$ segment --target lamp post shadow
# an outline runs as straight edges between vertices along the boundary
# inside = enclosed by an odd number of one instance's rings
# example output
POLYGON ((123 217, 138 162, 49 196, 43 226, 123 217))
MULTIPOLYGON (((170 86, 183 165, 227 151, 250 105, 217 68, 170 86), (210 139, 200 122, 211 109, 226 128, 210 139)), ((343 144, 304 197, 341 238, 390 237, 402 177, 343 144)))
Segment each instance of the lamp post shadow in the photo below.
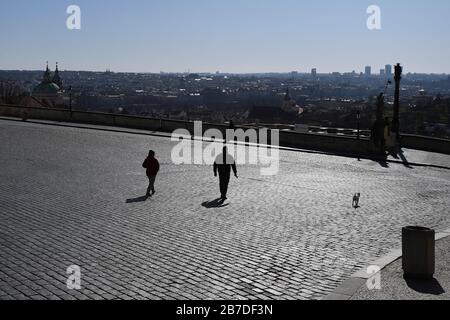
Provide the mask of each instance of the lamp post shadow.
POLYGON ((426 294, 436 295, 440 295, 445 293, 445 291, 436 278, 426 279, 413 278, 405 276, 404 276, 404 279, 409 288, 419 293, 426 294))

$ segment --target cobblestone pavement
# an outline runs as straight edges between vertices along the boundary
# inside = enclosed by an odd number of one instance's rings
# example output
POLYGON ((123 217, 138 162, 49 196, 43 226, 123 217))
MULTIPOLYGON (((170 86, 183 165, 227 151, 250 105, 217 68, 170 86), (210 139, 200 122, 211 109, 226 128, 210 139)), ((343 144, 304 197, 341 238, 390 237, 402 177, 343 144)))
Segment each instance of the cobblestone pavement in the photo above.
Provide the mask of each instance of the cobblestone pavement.
POLYGON ((351 299, 354 300, 450 300, 450 236, 436 242, 436 265, 434 278, 430 280, 408 279, 403 278, 402 259, 396 261, 381 271, 381 290, 368 290, 366 286, 362 286, 351 299))
MULTIPOLYGON (((400 245, 401 226, 416 224, 442 230, 450 225, 449 214, 450 170, 424 167, 409 168, 400 164, 390 164, 387 168, 373 161, 281 150, 280 172, 275 177, 260 176, 258 165, 239 166, 239 179, 231 181, 228 201, 221 207, 212 207, 206 203, 218 197, 218 184, 209 166, 195 165, 174 166, 170 159, 171 150, 175 143, 168 138, 16 122, 0 120, 0 299, 320 299, 355 271, 400 245), (157 195, 145 202, 139 201, 146 189, 147 180, 141 165, 149 148, 156 150, 162 169, 156 183, 157 195), (82 290, 68 290, 66 268, 71 265, 80 265, 82 290), (361 207, 356 210, 350 206, 354 192, 361 192, 361 207)), ((450 157, 441 155, 441 162, 450 163, 450 157)))

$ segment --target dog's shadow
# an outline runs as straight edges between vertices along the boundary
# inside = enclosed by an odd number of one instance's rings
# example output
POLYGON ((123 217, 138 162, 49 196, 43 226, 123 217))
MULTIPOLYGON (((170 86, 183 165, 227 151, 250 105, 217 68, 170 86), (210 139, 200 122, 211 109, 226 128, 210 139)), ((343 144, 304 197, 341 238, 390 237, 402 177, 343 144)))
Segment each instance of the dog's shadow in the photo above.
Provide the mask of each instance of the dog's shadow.
POLYGON ((140 197, 127 199, 126 202, 127 204, 134 203, 144 202, 149 198, 146 196, 142 196, 140 197))
POLYGON ((224 200, 220 198, 210 201, 207 201, 202 203, 202 206, 208 209, 217 208, 221 208, 229 206, 229 203, 225 203, 225 200, 224 200))

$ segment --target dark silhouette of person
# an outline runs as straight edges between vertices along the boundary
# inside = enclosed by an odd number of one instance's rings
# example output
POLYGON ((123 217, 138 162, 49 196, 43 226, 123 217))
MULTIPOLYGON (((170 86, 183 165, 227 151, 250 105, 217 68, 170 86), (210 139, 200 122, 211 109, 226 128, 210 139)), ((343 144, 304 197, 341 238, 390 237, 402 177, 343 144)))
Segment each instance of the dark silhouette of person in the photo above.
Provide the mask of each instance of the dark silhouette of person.
POLYGON ((146 174, 149 180, 149 183, 146 194, 146 197, 150 197, 156 193, 154 186, 155 180, 160 168, 159 162, 158 161, 155 157, 155 152, 152 150, 150 150, 148 156, 145 160, 142 165, 146 170, 146 174))
POLYGON ((236 178, 238 178, 236 164, 234 159, 228 152, 227 147, 223 147, 223 152, 216 157, 214 164, 214 176, 219 175, 219 180, 221 196, 222 201, 227 199, 228 184, 230 180, 231 168, 236 178))

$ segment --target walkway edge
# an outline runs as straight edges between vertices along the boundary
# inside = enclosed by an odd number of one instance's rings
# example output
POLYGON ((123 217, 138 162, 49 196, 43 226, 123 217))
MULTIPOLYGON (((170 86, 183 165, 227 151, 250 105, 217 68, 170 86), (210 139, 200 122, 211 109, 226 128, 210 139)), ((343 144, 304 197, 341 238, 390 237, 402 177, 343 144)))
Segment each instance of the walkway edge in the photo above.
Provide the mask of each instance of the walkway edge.
MULTIPOLYGON (((87 124, 63 122, 48 120, 31 119, 26 121, 27 122, 37 124, 82 129, 104 131, 140 135, 144 135, 165 138, 172 138, 170 133, 139 129, 134 129, 123 127, 115 127, 104 125, 87 124)), ((382 161, 389 163, 405 165, 406 164, 410 166, 435 168, 436 169, 450 170, 450 167, 428 163, 409 162, 407 163, 399 160, 385 159, 374 156, 371 157, 352 154, 338 153, 328 152, 316 150, 312 150, 297 148, 279 146, 278 149, 283 151, 300 152, 312 154, 326 155, 340 157, 363 159, 373 161, 382 161)), ((0 120, 18 122, 24 122, 20 118, 0 116, 0 120)), ((207 142, 209 141, 201 137, 190 137, 194 139, 207 142)), ((247 142, 242 142, 241 144, 248 146, 247 142)), ((235 145, 240 143, 234 142, 235 145)))
MULTIPOLYGON (((398 260, 402 257, 402 249, 397 249, 390 252, 384 256, 377 259, 364 268, 355 273, 348 279, 343 282, 340 286, 323 298, 323 300, 350 300, 353 296, 361 287, 367 283, 367 280, 375 276, 386 268, 394 262, 398 260), (370 274, 366 271, 369 266, 378 266, 380 269, 380 271, 374 274, 370 274)), ((437 232, 435 237, 435 241, 438 241, 448 237, 450 237, 450 228, 438 233, 437 232)))

